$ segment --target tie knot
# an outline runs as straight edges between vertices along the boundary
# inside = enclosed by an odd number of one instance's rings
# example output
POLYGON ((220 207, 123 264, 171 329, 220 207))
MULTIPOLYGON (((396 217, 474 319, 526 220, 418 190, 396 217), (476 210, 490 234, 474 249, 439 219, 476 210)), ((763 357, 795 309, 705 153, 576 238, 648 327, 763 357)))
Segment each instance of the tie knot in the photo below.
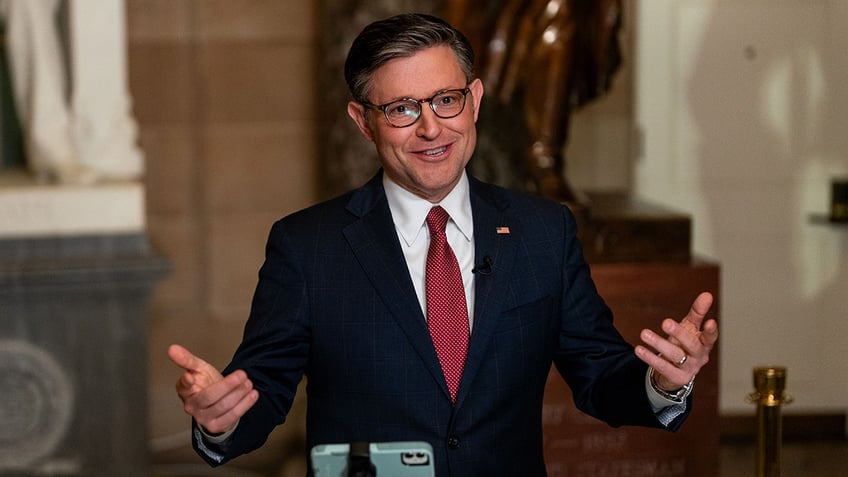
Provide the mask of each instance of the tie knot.
POLYGON ((441 206, 434 206, 427 215, 426 221, 431 234, 444 233, 447 222, 450 216, 441 206))

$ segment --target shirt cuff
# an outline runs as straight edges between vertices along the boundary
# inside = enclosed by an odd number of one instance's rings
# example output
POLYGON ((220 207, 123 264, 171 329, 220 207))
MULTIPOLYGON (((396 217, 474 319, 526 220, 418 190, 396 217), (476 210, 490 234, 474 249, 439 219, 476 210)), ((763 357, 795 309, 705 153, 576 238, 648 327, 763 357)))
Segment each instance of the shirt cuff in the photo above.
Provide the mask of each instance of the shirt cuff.
POLYGON ((227 441, 230 436, 231 436, 238 426, 239 421, 232 427, 232 428, 225 432, 221 434, 211 434, 206 431, 202 426, 198 424, 197 428, 199 432, 205 441, 214 444, 219 445, 227 441))
POLYGON ((650 376, 651 368, 649 367, 645 377, 645 384, 648 398, 653 411, 659 421, 663 426, 667 427, 678 417, 686 412, 686 399, 691 392, 691 388, 682 398, 681 402, 669 399, 659 394, 650 381, 650 376))

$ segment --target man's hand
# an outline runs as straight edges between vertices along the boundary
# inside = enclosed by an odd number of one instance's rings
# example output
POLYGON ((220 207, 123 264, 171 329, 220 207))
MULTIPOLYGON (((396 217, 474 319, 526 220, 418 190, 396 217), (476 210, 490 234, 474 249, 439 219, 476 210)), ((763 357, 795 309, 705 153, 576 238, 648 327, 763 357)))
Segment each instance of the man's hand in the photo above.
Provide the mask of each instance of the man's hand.
POLYGON ((182 346, 174 344, 168 348, 168 357, 184 371, 176 385, 176 391, 183 403, 185 412, 193 417, 209 434, 221 434, 235 427, 239 420, 258 400, 258 393, 244 371, 238 370, 225 377, 214 367, 194 355, 182 346))
POLYGON ((681 388, 697 375, 701 368, 708 363, 710 353, 718 338, 718 325, 714 319, 703 321, 713 302, 713 296, 705 291, 695 299, 688 313, 679 323, 671 319, 665 319, 662 323, 662 329, 667 335, 667 339, 648 329, 642 330, 640 336, 645 346, 636 346, 636 354, 643 361, 655 369, 654 378, 659 387, 668 391, 673 391, 681 388))

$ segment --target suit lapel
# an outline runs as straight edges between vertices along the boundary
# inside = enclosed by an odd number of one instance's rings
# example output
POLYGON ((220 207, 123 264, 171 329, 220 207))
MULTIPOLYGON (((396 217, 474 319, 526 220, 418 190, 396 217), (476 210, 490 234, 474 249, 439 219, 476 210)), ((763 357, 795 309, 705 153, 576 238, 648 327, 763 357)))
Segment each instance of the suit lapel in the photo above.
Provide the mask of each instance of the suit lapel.
POLYGON ((348 210, 360 218, 346 227, 343 232, 354 254, 374 288, 407 336, 411 344, 424 362, 435 380, 448 392, 438 360, 427 327, 425 318, 422 312, 411 281, 407 265, 398 241, 397 235, 382 185, 382 175, 378 174, 369 183, 354 192, 348 204, 348 210))
POLYGON ((471 182, 471 203, 474 223, 475 261, 481 265, 488 256, 491 264, 491 271, 475 274, 475 299, 474 324, 462 379, 457 400, 457 407, 461 404, 483 361, 487 349, 490 344, 502 307, 502 299, 506 294, 509 282, 509 272, 512 268, 517 240, 513 234, 521 232, 515 228, 520 222, 508 213, 508 199, 497 189, 470 178, 471 182))

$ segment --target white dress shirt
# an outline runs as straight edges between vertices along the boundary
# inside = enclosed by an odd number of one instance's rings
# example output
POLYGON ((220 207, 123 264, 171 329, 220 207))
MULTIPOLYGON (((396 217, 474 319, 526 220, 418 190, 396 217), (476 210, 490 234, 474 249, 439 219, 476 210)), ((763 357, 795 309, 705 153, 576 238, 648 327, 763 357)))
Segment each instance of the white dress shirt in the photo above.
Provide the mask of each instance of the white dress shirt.
POLYGON ((453 190, 438 204, 432 203, 404 189, 383 174, 383 183, 397 234, 422 311, 426 318, 426 261, 430 241, 429 230, 426 224, 426 217, 432 207, 439 205, 448 212, 450 219, 446 226, 447 239, 457 259, 461 273, 466 299, 470 329, 473 329, 474 295, 474 276, 472 272, 475 259, 473 233, 473 227, 468 180, 465 174, 453 190))

